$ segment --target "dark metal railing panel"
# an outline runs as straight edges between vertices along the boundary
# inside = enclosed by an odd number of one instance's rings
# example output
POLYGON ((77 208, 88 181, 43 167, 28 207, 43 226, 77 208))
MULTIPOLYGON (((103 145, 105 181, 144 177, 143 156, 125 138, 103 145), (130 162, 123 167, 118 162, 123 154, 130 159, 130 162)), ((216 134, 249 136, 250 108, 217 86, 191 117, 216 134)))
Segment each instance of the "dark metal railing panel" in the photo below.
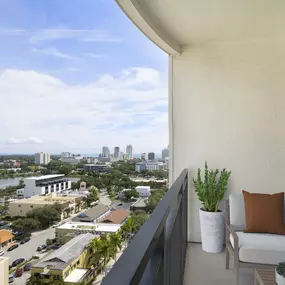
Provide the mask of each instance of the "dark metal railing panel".
POLYGON ((183 280, 185 259, 187 238, 187 223, 188 172, 185 168, 173 184, 154 210, 152 214, 139 231, 123 254, 113 267, 107 276, 103 280, 102 285, 174 285, 183 285, 183 280))

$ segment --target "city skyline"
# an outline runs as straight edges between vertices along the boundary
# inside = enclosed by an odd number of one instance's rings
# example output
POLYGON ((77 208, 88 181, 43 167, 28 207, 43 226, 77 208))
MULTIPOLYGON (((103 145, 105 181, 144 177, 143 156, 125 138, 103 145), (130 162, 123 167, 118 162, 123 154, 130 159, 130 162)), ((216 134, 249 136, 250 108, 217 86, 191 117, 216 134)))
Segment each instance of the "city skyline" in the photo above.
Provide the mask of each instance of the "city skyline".
POLYGON ((86 0, 83 5, 78 2, 42 1, 24 1, 18 2, 12 1, 1 3, 0 16, 0 83, 1 103, 0 126, 1 131, 0 142, 0 154, 17 153, 33 153, 43 151, 51 153, 59 153, 64 150, 75 153, 98 153, 102 145, 118 145, 122 149, 129 143, 135 146, 136 152, 151 151, 160 152, 161 146, 168 144, 168 93, 167 80, 168 56, 142 35, 125 17, 115 2, 86 0))

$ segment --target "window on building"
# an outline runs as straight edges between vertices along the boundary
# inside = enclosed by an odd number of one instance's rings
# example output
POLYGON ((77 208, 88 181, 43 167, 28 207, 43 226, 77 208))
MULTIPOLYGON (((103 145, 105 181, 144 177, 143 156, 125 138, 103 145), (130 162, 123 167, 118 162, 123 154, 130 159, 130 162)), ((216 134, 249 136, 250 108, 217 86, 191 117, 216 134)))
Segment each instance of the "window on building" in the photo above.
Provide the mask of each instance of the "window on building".
POLYGON ((21 207, 21 205, 18 205, 18 207, 21 207))
POLYGON ((31 205, 30 204, 30 208, 33 208, 35 206, 31 205))

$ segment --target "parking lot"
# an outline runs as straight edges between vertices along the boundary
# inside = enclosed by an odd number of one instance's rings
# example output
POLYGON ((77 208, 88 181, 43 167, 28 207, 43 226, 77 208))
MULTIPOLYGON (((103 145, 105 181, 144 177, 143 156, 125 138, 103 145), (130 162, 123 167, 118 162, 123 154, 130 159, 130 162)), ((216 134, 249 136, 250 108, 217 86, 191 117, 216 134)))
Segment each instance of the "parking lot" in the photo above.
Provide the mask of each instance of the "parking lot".
MULTIPOLYGON (((39 232, 33 233, 30 241, 22 245, 19 245, 19 247, 11 251, 7 251, 7 247, 3 256, 8 257, 9 257, 9 264, 12 264, 12 262, 19 258, 23 258, 28 259, 30 258, 37 253, 36 251, 38 246, 42 245, 46 243, 46 239, 51 239, 55 237, 55 229, 53 228, 49 228, 49 229, 39 232)), ((20 277, 15 278, 13 283, 10 284, 21 285, 25 285, 26 281, 29 277, 30 276, 30 272, 24 272, 24 274, 20 277)), ((33 260, 33 264, 34 263, 38 262, 38 260, 33 260)))

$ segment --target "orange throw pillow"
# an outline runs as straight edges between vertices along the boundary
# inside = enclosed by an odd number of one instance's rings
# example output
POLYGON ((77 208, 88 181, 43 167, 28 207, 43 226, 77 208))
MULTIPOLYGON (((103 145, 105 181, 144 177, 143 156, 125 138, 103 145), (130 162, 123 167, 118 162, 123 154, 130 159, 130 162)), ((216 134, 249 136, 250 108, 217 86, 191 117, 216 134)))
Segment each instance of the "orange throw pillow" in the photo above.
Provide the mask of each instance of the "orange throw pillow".
POLYGON ((285 235, 284 210, 284 192, 271 195, 269 194, 260 194, 254 193, 252 194, 246 191, 241 191, 243 192, 245 208, 246 223, 246 227, 244 231, 248 233, 267 233, 274 234, 285 235))

